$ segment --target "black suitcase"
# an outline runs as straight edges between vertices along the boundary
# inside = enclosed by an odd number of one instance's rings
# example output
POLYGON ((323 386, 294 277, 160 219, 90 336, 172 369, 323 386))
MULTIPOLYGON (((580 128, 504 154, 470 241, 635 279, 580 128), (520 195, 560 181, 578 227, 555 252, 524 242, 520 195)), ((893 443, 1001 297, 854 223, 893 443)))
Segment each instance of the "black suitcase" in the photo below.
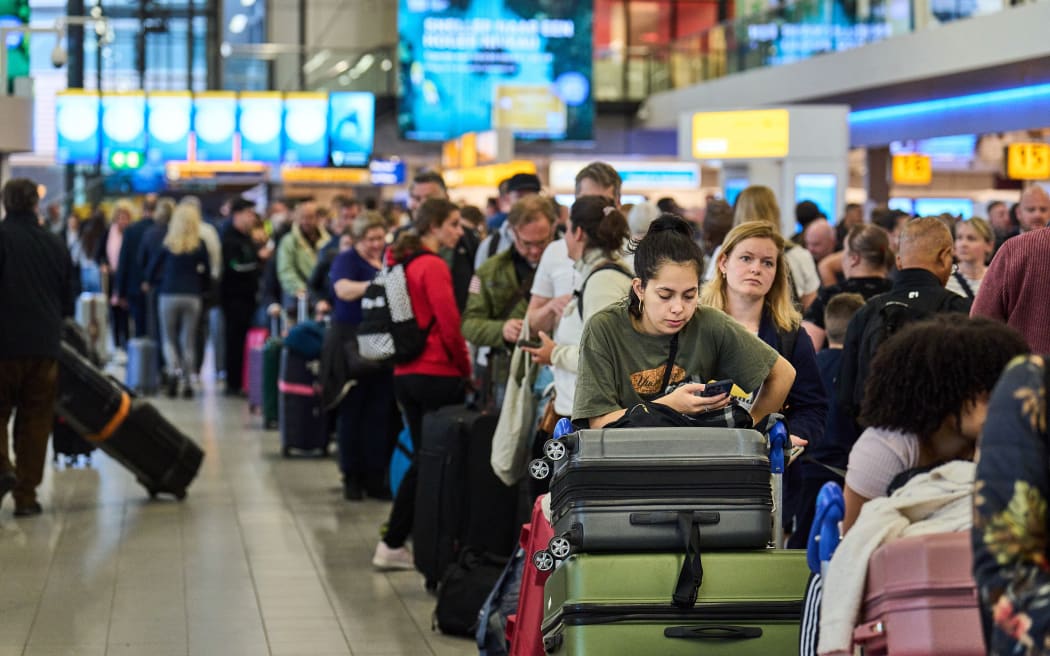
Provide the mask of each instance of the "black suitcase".
POLYGON ((74 465, 81 456, 85 456, 90 465, 90 455, 97 447, 83 438, 60 416, 55 415, 53 425, 52 436, 53 458, 56 463, 63 461, 68 466, 74 465))
POLYGON ((153 497, 160 493, 169 493, 180 499, 185 498, 186 488, 196 475, 204 455, 197 445, 169 422, 152 405, 134 398, 122 384, 97 369, 63 341, 59 361, 59 387, 55 412, 77 433, 92 442, 131 471, 153 497))
POLYGON ((278 419, 283 457, 289 457, 293 451, 314 451, 326 456, 330 442, 326 416, 323 408, 321 396, 314 390, 319 364, 317 360, 309 361, 287 348, 283 348, 281 353, 280 372, 278 384, 278 419))
POLYGON ((545 447, 556 459, 551 484, 551 517, 556 536, 569 539, 551 552, 557 557, 566 557, 566 551, 588 552, 679 551, 697 526, 700 546, 710 549, 742 549, 766 547, 772 534, 772 510, 771 473, 767 437, 752 429, 704 428, 586 429, 552 442, 545 447))
POLYGON ((112 436, 100 444, 105 453, 125 466, 147 490, 152 498, 161 493, 168 493, 181 500, 186 496, 186 489, 195 477, 203 460, 203 452, 196 444, 170 422, 149 402, 135 398, 128 416, 112 436))
POLYGON ((416 568, 425 576, 428 588, 434 588, 462 547, 469 545, 483 552, 506 557, 512 552, 518 527, 516 523, 516 488, 505 487, 492 471, 490 463, 491 443, 499 417, 483 414, 455 405, 425 415, 423 423, 424 440, 418 456, 418 477, 413 529, 413 549, 416 568))

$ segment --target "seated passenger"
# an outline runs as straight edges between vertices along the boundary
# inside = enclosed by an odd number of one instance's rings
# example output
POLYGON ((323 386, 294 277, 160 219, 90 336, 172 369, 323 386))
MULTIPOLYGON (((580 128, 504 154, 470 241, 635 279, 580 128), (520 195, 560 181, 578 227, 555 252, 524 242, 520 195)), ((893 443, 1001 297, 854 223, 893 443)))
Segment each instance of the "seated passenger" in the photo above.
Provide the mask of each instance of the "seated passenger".
POLYGON ((675 215, 663 215, 652 223, 645 237, 635 248, 635 276, 628 299, 597 312, 584 327, 579 356, 579 373, 572 417, 578 422, 586 421, 592 428, 602 427, 623 417, 631 407, 644 402, 659 403, 688 416, 726 407, 730 403, 729 394, 707 397, 698 395, 710 380, 732 379, 746 394, 759 390, 750 411, 757 420, 781 408, 794 380, 794 371, 789 362, 731 318, 715 308, 698 307, 702 254, 692 237, 692 226, 675 215))
POLYGON ((580 337, 587 321, 597 312, 627 297, 634 274, 619 253, 622 245, 629 235, 628 223, 611 198, 600 196, 583 196, 573 204, 570 216, 570 227, 565 236, 569 257, 573 262, 580 282, 574 300, 570 301, 556 327, 553 340, 542 330, 538 336, 541 342, 540 348, 523 348, 532 355, 535 363, 551 365, 555 385, 554 410, 558 418, 571 416, 576 388, 580 337))
POLYGON ((925 469, 956 459, 973 460, 976 440, 984 424, 988 408, 988 397, 1006 364, 1014 357, 1029 351, 1026 342, 1016 331, 990 320, 965 318, 956 315, 938 317, 908 326, 882 344, 873 360, 863 399, 861 421, 869 427, 861 435, 850 452, 844 491, 845 498, 844 533, 855 523, 863 505, 870 499, 886 495, 895 478, 910 470, 925 469))
POLYGON ((988 419, 979 441, 980 451, 976 471, 976 491, 973 532, 974 574, 978 588, 989 654, 1045 654, 1050 640, 1050 545, 1045 532, 1049 520, 1047 501, 1050 496, 1050 478, 1046 376, 1048 364, 1042 356, 1017 358, 1002 376, 992 394, 988 409, 988 419))

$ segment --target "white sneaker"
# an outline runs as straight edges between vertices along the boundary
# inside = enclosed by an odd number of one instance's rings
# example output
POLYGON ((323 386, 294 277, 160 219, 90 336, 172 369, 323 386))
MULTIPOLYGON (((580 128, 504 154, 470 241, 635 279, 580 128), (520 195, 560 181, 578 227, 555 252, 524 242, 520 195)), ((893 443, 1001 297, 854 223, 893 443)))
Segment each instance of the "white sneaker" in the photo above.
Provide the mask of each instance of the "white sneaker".
POLYGON ((403 546, 399 548, 393 549, 388 546, 381 540, 377 545, 372 561, 372 566, 379 570, 411 570, 415 568, 413 557, 411 553, 407 548, 403 546))

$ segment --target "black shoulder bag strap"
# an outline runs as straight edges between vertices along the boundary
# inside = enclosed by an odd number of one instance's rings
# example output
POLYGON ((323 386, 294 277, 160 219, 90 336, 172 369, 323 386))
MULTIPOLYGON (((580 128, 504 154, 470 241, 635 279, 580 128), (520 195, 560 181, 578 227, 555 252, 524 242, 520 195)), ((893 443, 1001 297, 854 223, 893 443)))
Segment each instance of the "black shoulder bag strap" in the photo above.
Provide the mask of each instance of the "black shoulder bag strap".
POLYGON ((975 295, 971 287, 966 279, 959 271, 954 271, 953 275, 966 295, 971 300, 975 298, 975 295))
POLYGON ((679 333, 675 333, 670 341, 669 356, 666 364, 661 387, 661 394, 665 393, 669 385, 671 378, 678 349, 679 333))
POLYGON ((497 229, 492 235, 489 243, 488 250, 488 258, 493 257, 497 252, 500 244, 501 238, 501 232, 497 229))

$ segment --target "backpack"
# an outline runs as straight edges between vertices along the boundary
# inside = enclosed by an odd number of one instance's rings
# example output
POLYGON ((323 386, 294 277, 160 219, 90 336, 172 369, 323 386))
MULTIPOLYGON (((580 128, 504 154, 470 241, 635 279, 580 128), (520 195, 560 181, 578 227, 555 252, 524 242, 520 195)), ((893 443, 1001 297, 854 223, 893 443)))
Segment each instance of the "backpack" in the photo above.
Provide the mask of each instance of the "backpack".
POLYGON ((937 290, 941 293, 908 292, 907 298, 895 297, 880 299, 881 306, 872 314, 864 328, 859 344, 856 375, 853 384, 853 395, 852 399, 858 410, 862 399, 871 363, 880 346, 888 339, 908 325, 930 317, 942 310, 958 295, 946 290, 937 290))
POLYGON ((507 559, 486 554, 471 548, 466 548, 460 554, 459 560, 449 566, 439 585, 437 603, 433 616, 432 628, 439 629, 443 634, 475 637, 481 618, 481 612, 490 593, 503 574, 507 564, 507 559))
POLYGON ((390 364, 405 364, 418 358, 423 352, 429 332, 434 324, 434 319, 424 330, 418 326, 408 291, 406 272, 408 265, 418 257, 426 255, 437 256, 430 253, 418 252, 391 266, 385 266, 376 276, 366 289, 361 301, 362 317, 357 336, 360 356, 368 360, 390 364))
POLYGON ((611 261, 606 261, 592 270, 584 280, 579 290, 574 293, 577 300, 577 308, 581 322, 583 319, 583 303, 585 291, 587 284, 593 275, 602 271, 609 270, 615 270, 632 279, 634 275, 630 273, 620 265, 611 261))

